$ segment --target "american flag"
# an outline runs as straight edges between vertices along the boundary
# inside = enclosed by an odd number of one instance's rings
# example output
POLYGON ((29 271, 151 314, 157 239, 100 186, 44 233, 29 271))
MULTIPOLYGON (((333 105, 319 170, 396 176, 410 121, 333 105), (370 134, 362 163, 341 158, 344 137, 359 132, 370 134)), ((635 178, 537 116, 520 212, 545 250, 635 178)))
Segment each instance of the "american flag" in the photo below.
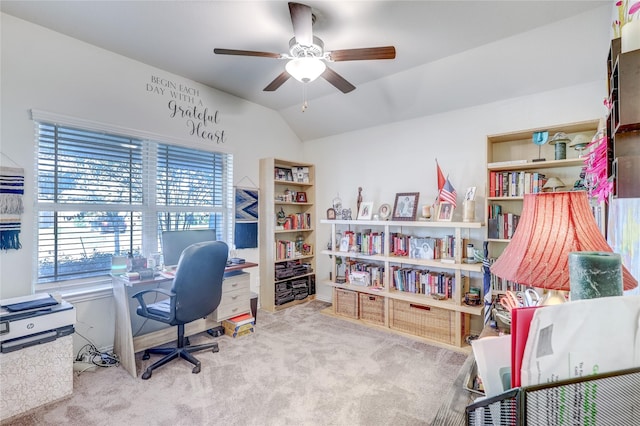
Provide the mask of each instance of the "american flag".
POLYGON ((456 191, 451 184, 448 178, 447 178, 445 183, 440 193, 440 202, 444 202, 452 204, 453 208, 457 207, 456 206, 456 199, 457 195, 456 191))

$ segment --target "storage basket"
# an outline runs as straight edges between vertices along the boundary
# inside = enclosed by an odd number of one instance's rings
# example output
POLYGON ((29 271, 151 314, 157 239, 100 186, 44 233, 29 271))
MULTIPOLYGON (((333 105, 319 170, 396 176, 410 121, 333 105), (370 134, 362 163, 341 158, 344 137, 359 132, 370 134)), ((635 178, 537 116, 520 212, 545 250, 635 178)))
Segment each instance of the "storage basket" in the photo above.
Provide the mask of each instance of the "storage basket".
POLYGON ((359 293, 360 320, 379 325, 384 325, 385 320, 384 297, 363 293, 359 293))
POLYGON ((390 328, 412 334, 418 336, 449 344, 455 344, 454 340, 455 334, 453 329, 455 312, 435 307, 417 304, 400 300, 392 299, 390 302, 391 306, 390 311, 390 328))
POLYGON ((358 319, 358 293, 354 291, 339 289, 335 289, 334 299, 335 309, 336 314, 355 319, 358 319))

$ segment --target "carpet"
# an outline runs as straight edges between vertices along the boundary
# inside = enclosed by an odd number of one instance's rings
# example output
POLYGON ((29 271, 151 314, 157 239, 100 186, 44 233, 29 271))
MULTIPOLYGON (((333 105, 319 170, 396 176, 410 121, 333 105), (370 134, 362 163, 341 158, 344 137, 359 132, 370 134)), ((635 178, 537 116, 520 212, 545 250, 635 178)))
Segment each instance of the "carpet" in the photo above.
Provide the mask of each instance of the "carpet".
MULTIPOLYGON (((155 371, 149 380, 139 379, 142 369, 157 357, 144 362, 137 353, 138 378, 131 377, 121 368, 102 368, 75 376, 73 396, 37 409, 7 424, 17 425, 253 425, 429 425, 467 356, 462 354, 397 335, 324 315, 320 311, 330 305, 320 301, 312 301, 276 313, 258 312, 255 333, 235 339, 228 336, 218 337, 220 353, 200 352, 195 355, 202 363, 201 374, 191 374, 191 365, 183 360, 174 361, 155 371)), ((190 338, 193 345, 213 338, 205 333, 190 338)))

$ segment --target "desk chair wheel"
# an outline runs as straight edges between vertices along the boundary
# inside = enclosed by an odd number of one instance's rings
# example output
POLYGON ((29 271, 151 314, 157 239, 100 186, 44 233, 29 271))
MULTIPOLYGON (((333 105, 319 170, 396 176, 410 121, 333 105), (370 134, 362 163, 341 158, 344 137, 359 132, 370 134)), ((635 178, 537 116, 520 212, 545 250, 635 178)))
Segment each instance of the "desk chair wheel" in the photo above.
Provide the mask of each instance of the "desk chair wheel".
POLYGON ((143 360, 147 360, 150 359, 150 354, 148 350, 145 350, 142 357, 143 360))
POLYGON ((152 371, 148 369, 142 374, 141 378, 144 380, 148 380, 152 375, 152 371))
POLYGON ((199 361, 192 370, 193 375, 194 374, 196 374, 200 373, 201 369, 201 364, 199 361))
POLYGON ((217 344, 212 348, 212 352, 215 353, 219 352, 219 348, 217 344))

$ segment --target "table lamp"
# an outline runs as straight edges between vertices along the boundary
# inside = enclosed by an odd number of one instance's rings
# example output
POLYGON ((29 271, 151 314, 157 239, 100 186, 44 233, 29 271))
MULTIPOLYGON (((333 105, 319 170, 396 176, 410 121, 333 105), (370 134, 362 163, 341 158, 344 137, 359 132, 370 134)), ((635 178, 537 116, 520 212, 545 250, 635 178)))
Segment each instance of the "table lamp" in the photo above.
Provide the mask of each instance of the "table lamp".
POLYGON ((555 192, 557 188, 565 187, 566 185, 558 178, 554 177, 550 177, 544 185, 543 188, 545 190, 551 190, 551 192, 555 192))
MULTIPOLYGON (((570 252, 590 251, 613 252, 601 233, 596 223, 585 191, 564 191, 533 194, 525 194, 520 220, 517 228, 510 242, 502 254, 491 267, 491 272, 498 277, 515 282, 522 285, 550 290, 570 291, 568 256, 570 252)), ((629 290, 637 287, 638 282, 623 265, 623 290, 629 290)))

